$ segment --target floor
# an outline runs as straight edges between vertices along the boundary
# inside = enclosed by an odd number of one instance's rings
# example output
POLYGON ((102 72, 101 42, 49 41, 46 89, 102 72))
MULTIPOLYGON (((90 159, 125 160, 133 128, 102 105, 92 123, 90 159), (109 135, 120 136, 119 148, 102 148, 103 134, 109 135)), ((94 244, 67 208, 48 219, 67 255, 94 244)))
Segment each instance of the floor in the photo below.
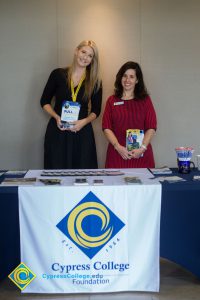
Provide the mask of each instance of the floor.
POLYGON ((200 299, 200 279, 198 279, 190 273, 173 263, 163 259, 161 259, 161 268, 160 289, 160 293, 147 293, 129 292, 125 293, 99 294, 88 294, 80 295, 82 294, 75 295, 59 294, 22 294, 16 286, 8 279, 6 279, 2 282, 0 282, 0 300, 30 300, 34 299, 39 300, 54 300, 58 299, 77 300, 102 300, 113 300, 111 299, 120 300, 195 300, 200 299))

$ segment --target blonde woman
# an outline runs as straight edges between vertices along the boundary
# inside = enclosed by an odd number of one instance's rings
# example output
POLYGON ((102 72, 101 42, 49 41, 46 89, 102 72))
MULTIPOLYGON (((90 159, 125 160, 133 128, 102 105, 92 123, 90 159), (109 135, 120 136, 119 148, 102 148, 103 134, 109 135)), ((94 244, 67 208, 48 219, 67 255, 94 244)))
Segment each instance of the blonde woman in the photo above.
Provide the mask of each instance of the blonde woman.
POLYGON ((66 68, 59 68, 52 71, 43 92, 40 102, 42 107, 51 117, 47 127, 44 146, 44 169, 91 169, 98 168, 95 142, 93 130, 91 123, 99 116, 101 110, 102 96, 102 87, 99 72, 99 59, 98 50, 96 45, 92 40, 87 40, 80 43, 75 50, 72 65, 66 68), (55 104, 52 106, 52 98, 55 98, 55 104))

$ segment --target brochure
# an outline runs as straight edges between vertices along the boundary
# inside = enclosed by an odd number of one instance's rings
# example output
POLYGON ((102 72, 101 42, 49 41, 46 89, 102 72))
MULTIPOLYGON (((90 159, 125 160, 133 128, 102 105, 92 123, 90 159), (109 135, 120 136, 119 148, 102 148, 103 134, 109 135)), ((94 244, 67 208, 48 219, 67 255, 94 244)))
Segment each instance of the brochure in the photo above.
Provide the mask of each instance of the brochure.
POLYGON ((61 119, 62 123, 62 127, 66 128, 70 128, 74 126, 72 124, 68 124, 71 122, 79 120, 78 119, 80 108, 80 103, 76 102, 68 101, 64 101, 62 107, 61 119))
POLYGON ((124 177, 124 180, 126 184, 141 184, 142 182, 139 177, 130 176, 128 177, 124 177))
POLYGON ((144 136, 144 130, 136 129, 127 129, 126 132, 126 147, 128 151, 130 151, 134 149, 139 149, 141 147, 144 136))

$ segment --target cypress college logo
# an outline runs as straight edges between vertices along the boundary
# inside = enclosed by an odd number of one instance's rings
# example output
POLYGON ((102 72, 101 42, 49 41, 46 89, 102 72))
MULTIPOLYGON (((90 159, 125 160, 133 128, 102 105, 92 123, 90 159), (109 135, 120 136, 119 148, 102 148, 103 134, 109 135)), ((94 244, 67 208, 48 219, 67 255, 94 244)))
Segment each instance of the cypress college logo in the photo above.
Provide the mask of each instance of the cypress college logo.
POLYGON ((84 253, 91 259, 126 225, 106 206, 106 205, 91 192, 89 192, 56 226, 84 253))
POLYGON ((16 285, 22 290, 24 290, 31 282, 33 280, 37 277, 36 276, 24 263, 20 263, 8 276, 14 283, 16 285))

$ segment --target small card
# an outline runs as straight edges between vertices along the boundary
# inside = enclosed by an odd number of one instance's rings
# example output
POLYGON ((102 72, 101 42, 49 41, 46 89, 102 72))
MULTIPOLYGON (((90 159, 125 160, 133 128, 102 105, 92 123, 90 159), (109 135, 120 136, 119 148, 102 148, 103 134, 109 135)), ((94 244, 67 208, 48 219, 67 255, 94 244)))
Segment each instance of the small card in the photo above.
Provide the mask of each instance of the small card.
POLYGON ((93 182, 94 185, 103 185, 103 179, 94 179, 93 182))
POLYGON ((114 106, 121 105, 125 104, 124 103, 124 101, 117 101, 119 102, 114 102, 114 106))
POLYGON ((87 179, 85 178, 76 178, 74 184, 75 185, 88 185, 87 179))

